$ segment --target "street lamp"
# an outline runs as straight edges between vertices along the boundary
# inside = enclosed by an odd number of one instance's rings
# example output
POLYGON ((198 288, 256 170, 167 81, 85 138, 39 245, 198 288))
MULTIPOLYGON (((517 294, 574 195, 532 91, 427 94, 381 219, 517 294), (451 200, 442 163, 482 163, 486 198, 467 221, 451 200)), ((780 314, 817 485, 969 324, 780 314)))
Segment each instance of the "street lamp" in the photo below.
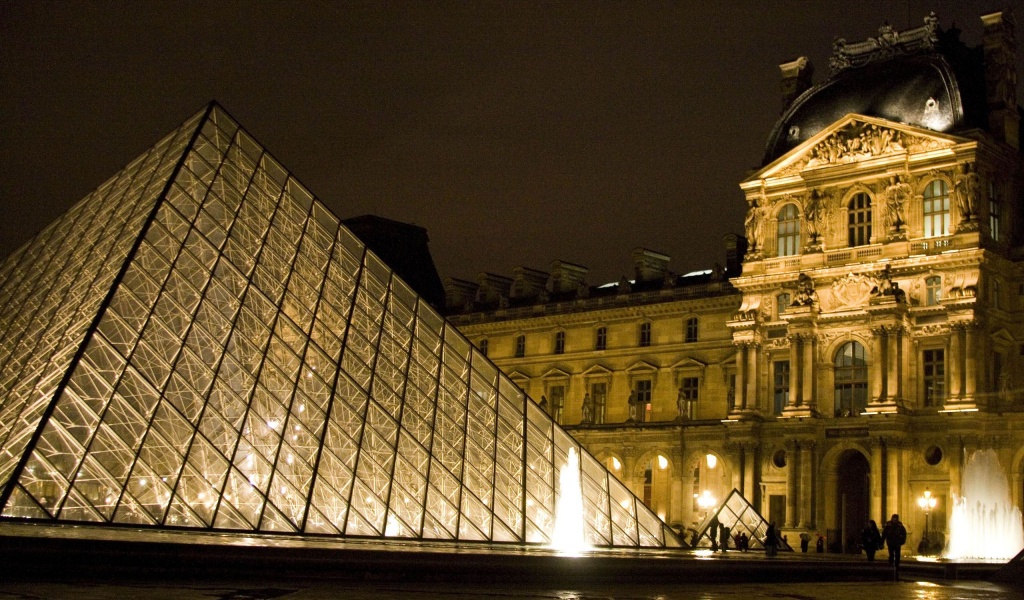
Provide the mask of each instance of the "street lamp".
POLYGON ((711 494, 709 490, 704 490, 700 496, 697 499, 698 506, 704 511, 704 518, 706 518, 709 510, 717 504, 717 499, 713 496, 711 494))
MULTIPOLYGON (((937 499, 933 497, 930 491, 926 488, 922 496, 918 498, 917 502, 920 508, 924 510, 925 514, 925 529, 921 544, 924 548, 926 552, 929 550, 929 519, 930 511, 937 505, 937 499)), ((925 554, 919 547, 919 554, 925 554)))

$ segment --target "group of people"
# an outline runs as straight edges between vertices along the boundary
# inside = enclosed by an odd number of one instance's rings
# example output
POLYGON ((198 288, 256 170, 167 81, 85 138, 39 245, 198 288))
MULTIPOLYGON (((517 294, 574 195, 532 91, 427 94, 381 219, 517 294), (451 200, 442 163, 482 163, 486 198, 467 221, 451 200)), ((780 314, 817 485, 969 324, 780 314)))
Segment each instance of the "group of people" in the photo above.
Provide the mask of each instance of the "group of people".
POLYGON ((888 549, 888 563, 898 572, 902 546, 906 543, 907 533, 905 526, 900 522, 898 514, 893 514, 890 520, 885 524, 880 532, 875 520, 870 520, 862 533, 862 545, 868 561, 874 561, 876 552, 884 547, 888 549))

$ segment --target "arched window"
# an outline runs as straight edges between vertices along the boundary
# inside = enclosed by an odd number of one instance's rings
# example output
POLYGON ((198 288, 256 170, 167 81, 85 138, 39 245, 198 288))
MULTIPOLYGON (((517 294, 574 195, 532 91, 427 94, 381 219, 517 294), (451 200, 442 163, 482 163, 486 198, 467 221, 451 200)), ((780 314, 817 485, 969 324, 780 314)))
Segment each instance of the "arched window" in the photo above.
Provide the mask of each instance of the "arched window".
POLYGON ((792 256, 798 254, 800 231, 799 213, 795 204, 787 204, 780 212, 778 216, 777 242, 778 256, 792 256))
POLYGON ((932 276, 925 279, 926 299, 926 305, 931 306, 939 304, 942 298, 941 295, 941 276, 932 276))
POLYGON ((852 247, 869 244, 871 236, 871 199, 869 195, 862 192, 855 195, 850 201, 848 205, 848 245, 852 247))
POLYGON ((924 237, 935 237, 948 235, 949 231, 950 211, 950 199, 948 187, 945 181, 938 179, 932 181, 926 186, 923 196, 924 237))
POLYGON ((595 332, 595 343, 594 350, 605 350, 607 346, 607 327, 598 327, 595 332))
POLYGON ((554 354, 564 354, 565 350, 565 338, 566 336, 564 331, 559 331, 555 333, 554 344, 554 354))
POLYGON ((848 416, 857 416, 865 410, 867 404, 868 390, 868 380, 866 354, 864 347, 857 342, 851 341, 841 345, 835 356, 834 367, 834 394, 835 416, 839 417, 848 416))

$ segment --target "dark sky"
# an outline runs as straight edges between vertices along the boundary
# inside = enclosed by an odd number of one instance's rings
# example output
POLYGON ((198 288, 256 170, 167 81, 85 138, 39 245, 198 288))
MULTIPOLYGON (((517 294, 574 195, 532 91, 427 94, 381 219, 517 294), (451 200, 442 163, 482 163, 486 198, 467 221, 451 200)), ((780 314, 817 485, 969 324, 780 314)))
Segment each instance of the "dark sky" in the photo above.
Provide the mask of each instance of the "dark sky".
MULTIPOLYGON (((918 26, 932 9, 944 28, 955 22, 971 45, 981 42, 979 15, 1007 7, 1012 1, 819 1, 539 2, 507 0, 496 2, 282 2, 0 1, 0 256, 5 256, 213 98, 217 100, 314 193, 343 217, 371 213, 427 227, 440 274, 471 279, 484 270, 508 275, 518 265, 546 269, 555 258, 589 266, 592 285, 631 273, 630 249, 641 245, 671 255, 671 268, 682 273, 724 261, 723 234, 742 231, 744 201, 737 184, 760 161, 767 136, 780 110, 778 63, 802 55, 810 56, 822 81, 835 36, 864 40, 886 21, 900 29, 918 26)), ((1017 36, 1024 51, 1024 22, 1017 36)))

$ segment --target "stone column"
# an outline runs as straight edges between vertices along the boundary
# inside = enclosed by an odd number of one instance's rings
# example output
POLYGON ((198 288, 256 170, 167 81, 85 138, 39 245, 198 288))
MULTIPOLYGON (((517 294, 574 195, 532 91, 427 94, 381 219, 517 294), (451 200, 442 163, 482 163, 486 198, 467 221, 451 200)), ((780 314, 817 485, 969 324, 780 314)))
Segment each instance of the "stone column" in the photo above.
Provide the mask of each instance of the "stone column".
POLYGON ((883 482, 884 476, 882 450, 882 444, 881 440, 876 440, 871 445, 870 468, 871 477, 870 480, 870 493, 869 514, 871 518, 878 519, 883 513, 883 497, 884 489, 883 482))
POLYGON ((899 328, 895 326, 888 329, 886 337, 886 359, 887 363, 886 376, 886 399, 891 400, 900 398, 899 391, 900 366, 899 361, 901 354, 898 347, 900 340, 899 328))
POLYGON ((962 362, 963 358, 962 345, 962 327, 958 324, 950 324, 949 349, 949 392, 948 399, 954 401, 958 399, 962 396, 962 381, 963 375, 962 362))
POLYGON ((886 371, 885 354, 885 334, 883 328, 872 328, 871 353, 871 363, 872 367, 869 371, 869 375, 871 390, 871 397, 869 401, 882 402, 885 400, 885 390, 884 383, 886 371))
POLYGON ((813 442, 806 441, 800 444, 800 506, 801 504, 799 526, 806 529, 816 526, 814 495, 816 488, 814 477, 814 467, 813 442))
POLYGON ((786 443, 787 465, 787 502, 786 527, 791 528, 797 527, 800 522, 799 507, 799 489, 800 467, 800 445, 796 442, 786 443))
POLYGON ((888 444, 887 451, 887 500, 886 504, 887 514, 883 515, 886 520, 894 513, 902 513, 901 501, 903 476, 903 449, 900 440, 893 440, 888 444))
POLYGON ((790 386, 786 404, 787 408, 793 408, 802 404, 802 391, 800 382, 802 381, 803 373, 801 362, 801 350, 802 344, 800 335, 789 335, 790 347, 790 386))
POLYGON ((965 374, 964 393, 965 399, 974 399, 978 379, 977 366, 977 333, 978 327, 976 323, 971 323, 966 326, 965 331, 965 374))
POLYGON ((736 364, 736 385, 733 409, 740 409, 746 405, 746 394, 747 386, 746 382, 747 376, 746 370, 747 356, 747 343, 741 343, 737 345, 736 364))
POLYGON ((747 374, 747 390, 744 399, 743 410, 752 410, 758 408, 758 368, 759 354, 757 344, 751 343, 747 353, 748 362, 746 376, 747 374))
POLYGON ((743 444, 741 447, 741 452, 743 468, 743 486, 740 493, 758 510, 761 511, 760 502, 760 498, 759 477, 757 476, 759 456, 759 448, 757 444, 743 444))
POLYGON ((802 396, 802 405, 806 408, 813 411, 816 410, 816 382, 815 355, 816 337, 813 335, 806 335, 802 342, 803 356, 801 375, 803 391, 802 396))

